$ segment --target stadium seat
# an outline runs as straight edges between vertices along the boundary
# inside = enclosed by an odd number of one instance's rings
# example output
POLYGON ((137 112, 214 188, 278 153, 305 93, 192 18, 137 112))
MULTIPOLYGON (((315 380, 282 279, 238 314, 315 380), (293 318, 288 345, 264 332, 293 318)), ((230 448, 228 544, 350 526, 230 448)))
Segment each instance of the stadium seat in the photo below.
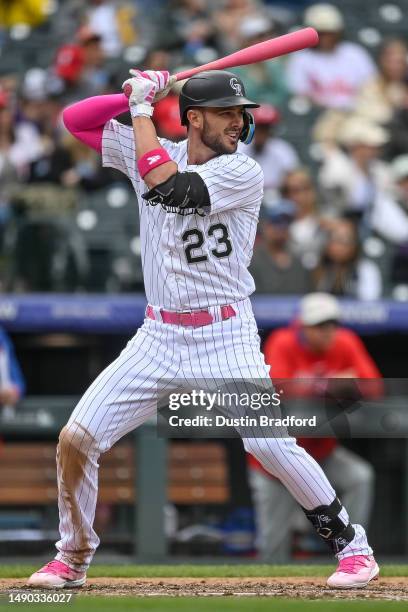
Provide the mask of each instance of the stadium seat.
POLYGON ((143 288, 140 252, 135 251, 132 247, 135 238, 139 237, 139 217, 133 192, 121 183, 117 183, 87 195, 82 198, 76 221, 79 229, 86 243, 90 264, 90 269, 86 284, 86 288, 91 291, 130 290, 134 289, 139 290, 143 288))
MULTIPOLYGON (((174 442, 169 446, 168 497, 170 502, 180 505, 226 504, 229 499, 228 471, 224 446, 216 442, 202 442, 190 443, 174 442)), ((29 443, 13 442, 4 445, 1 452, 2 476, 0 483, 0 506, 46 506, 56 503, 57 496, 55 454, 56 448, 55 443, 29 443)), ((134 447, 128 443, 119 443, 100 458, 100 481, 99 502, 116 505, 134 503, 137 493, 135 489, 135 470, 134 447)))

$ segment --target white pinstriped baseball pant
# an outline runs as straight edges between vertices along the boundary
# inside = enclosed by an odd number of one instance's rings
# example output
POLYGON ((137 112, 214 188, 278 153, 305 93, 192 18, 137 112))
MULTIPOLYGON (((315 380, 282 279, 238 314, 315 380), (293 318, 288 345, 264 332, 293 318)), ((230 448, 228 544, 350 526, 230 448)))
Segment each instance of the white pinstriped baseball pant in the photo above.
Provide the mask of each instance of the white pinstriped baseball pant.
MULTIPOLYGON (((57 451, 58 499, 60 519, 60 539, 56 544, 58 551, 56 558, 78 569, 87 569, 99 543, 99 539, 93 528, 98 488, 98 461, 100 454, 110 449, 115 442, 156 414, 159 388, 162 380, 168 381, 167 388, 176 380, 178 389, 182 380, 188 381, 206 379, 264 379, 270 376, 260 349, 259 338, 249 299, 233 305, 238 315, 225 321, 197 328, 164 324, 156 320, 147 319, 116 360, 101 373, 85 393, 61 432, 57 451)), ((245 449, 256 457, 266 469, 280 480, 301 506, 309 510, 332 503, 336 494, 319 465, 297 444, 295 438, 245 437, 243 441, 245 449)), ((355 538, 337 557, 344 557, 353 554, 372 554, 363 527, 355 525, 355 538)), ((348 525, 347 511, 343 508, 339 517, 348 525)))

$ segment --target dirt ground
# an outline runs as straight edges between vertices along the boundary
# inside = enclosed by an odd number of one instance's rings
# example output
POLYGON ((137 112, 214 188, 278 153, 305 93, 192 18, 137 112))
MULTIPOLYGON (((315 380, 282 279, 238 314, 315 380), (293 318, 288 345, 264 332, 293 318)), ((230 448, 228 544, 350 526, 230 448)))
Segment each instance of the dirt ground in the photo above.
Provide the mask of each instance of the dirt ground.
MULTIPOLYGON (((187 596, 201 596, 284 597, 300 599, 365 599, 408 601, 408 578, 388 577, 373 581, 366 589, 342 590, 333 590, 325 587, 325 578, 300 577, 277 578, 272 578, 125 578, 90 578, 86 586, 75 590, 81 597, 92 596, 131 596, 135 597, 166 596, 182 597, 187 596)), ((21 579, 0 579, 0 592, 25 588, 25 581, 21 579)))

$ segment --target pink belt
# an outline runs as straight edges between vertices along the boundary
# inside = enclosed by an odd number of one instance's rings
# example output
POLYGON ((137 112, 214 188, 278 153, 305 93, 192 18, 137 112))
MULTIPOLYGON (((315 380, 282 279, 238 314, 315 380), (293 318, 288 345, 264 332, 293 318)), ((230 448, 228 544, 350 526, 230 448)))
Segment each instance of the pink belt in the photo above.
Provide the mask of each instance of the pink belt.
MULTIPOLYGON (((161 319, 163 323, 184 326, 199 327, 208 325, 213 323, 215 320, 214 316, 207 310, 194 311, 188 312, 179 312, 160 310, 161 319)), ((234 309, 231 305, 219 307, 222 322, 237 315, 234 309)), ((148 305, 146 309, 146 316, 151 319, 156 320, 156 317, 152 306, 148 305)))

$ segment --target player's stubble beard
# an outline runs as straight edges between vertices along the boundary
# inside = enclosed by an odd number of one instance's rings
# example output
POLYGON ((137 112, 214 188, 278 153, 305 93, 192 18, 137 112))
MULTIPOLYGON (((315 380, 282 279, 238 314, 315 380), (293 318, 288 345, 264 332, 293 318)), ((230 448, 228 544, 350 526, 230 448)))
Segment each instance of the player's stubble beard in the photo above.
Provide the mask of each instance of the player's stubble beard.
POLYGON ((220 134, 213 133, 204 113, 203 120, 203 126, 201 134, 201 139, 204 145, 213 151, 218 155, 229 154, 235 153, 237 149, 238 145, 238 140, 235 146, 228 147, 222 140, 222 138, 220 134))

